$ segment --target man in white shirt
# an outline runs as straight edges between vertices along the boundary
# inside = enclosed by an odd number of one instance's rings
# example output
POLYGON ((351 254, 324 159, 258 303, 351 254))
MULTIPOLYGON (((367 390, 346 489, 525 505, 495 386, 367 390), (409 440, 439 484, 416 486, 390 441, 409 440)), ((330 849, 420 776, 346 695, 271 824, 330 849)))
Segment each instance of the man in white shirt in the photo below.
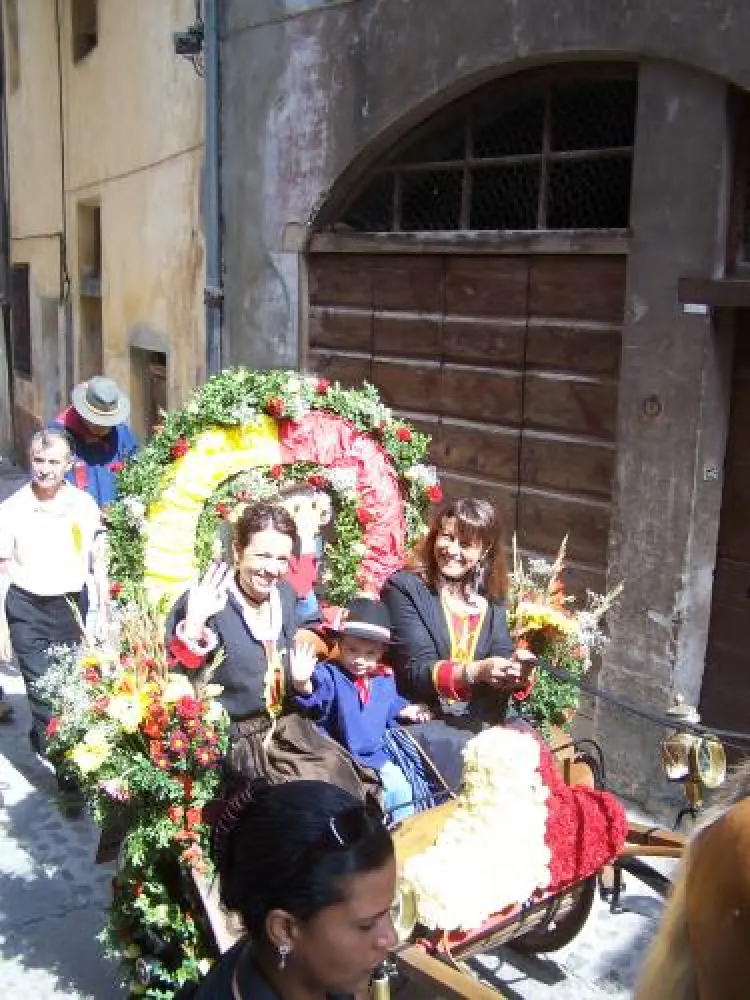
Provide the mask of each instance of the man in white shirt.
POLYGON ((49 668, 48 649, 52 644, 80 642, 87 609, 86 579, 91 569, 100 602, 104 604, 109 599, 102 525, 98 505, 88 494, 65 481, 65 476, 72 464, 72 448, 64 430, 54 429, 40 430, 32 437, 29 450, 31 481, 0 504, 0 571, 11 576, 5 606, 10 639, 25 683, 32 714, 31 744, 36 752, 43 754, 50 709, 34 690, 34 684, 49 668))

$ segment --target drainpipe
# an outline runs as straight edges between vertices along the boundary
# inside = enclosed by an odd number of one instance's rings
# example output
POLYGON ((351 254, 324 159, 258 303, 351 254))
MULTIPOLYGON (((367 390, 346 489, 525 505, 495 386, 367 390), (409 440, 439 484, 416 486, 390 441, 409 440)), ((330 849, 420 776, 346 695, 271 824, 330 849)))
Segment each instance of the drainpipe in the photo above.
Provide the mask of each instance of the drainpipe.
POLYGON ((205 286, 204 290, 206 341, 206 376, 217 373, 222 368, 222 343, 223 307, 220 188, 220 109, 221 105, 220 80, 219 0, 205 0, 204 14, 205 104, 205 152, 204 185, 205 241, 205 286))

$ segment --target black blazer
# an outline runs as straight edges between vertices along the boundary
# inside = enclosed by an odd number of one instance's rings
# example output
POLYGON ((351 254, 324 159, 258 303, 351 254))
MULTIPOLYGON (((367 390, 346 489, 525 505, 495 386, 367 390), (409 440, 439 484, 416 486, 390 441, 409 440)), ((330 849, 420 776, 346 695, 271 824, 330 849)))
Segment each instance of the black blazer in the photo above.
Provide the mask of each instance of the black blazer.
MULTIPOLYGON (((390 655, 400 688, 407 697, 435 706, 439 704, 439 698, 432 681, 432 670, 437 661, 451 658, 451 646, 449 629, 439 598, 417 575, 407 571, 398 571, 385 582, 382 597, 390 612, 393 644, 390 655)), ((511 656, 513 648, 508 630, 505 608, 499 602, 490 601, 476 645, 475 658, 479 660, 492 656, 511 656)), ((468 712, 504 717, 510 696, 487 685, 478 684, 473 687, 468 712)), ((465 706, 451 711, 460 713, 468 711, 465 706)))
MULTIPOLYGON (((264 680, 267 668, 267 657, 263 645, 253 637, 244 620, 241 607, 230 592, 225 607, 206 622, 219 638, 218 650, 223 650, 223 658, 211 679, 225 688, 219 699, 233 721, 265 712, 264 680)), ((296 611, 297 596, 289 584, 282 582, 278 585, 282 616, 282 627, 278 645, 280 652, 287 651, 282 660, 286 672, 289 668, 289 654, 298 625, 296 611)), ((168 617, 166 627, 167 641, 174 636, 176 627, 186 616, 187 592, 178 599, 168 617)), ((287 675, 286 690, 289 688, 287 675)))
MULTIPOLYGON (((242 939, 221 956, 200 984, 190 984, 182 988, 176 996, 174 1000, 232 1000, 232 983, 235 967, 237 971, 237 984, 242 1000, 279 1000, 278 996, 249 951, 246 939, 242 939)), ((345 995, 329 996, 329 1000, 354 1000, 353 996, 345 995)))

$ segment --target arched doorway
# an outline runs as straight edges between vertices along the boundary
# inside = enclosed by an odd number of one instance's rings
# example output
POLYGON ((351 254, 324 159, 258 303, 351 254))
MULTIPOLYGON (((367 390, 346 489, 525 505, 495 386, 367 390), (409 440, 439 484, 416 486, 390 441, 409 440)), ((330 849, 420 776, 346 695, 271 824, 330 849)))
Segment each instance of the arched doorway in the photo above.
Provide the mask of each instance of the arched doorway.
POLYGON ((575 585, 601 589, 605 575, 616 440, 616 421, 636 102, 636 78, 631 66, 564 68, 520 75, 485 88, 429 120, 392 150, 342 203, 329 205, 321 213, 309 256, 309 365, 347 385, 367 380, 377 385, 386 401, 433 436, 432 460, 440 467, 447 492, 483 495, 498 502, 527 550, 551 554, 568 531, 575 585))

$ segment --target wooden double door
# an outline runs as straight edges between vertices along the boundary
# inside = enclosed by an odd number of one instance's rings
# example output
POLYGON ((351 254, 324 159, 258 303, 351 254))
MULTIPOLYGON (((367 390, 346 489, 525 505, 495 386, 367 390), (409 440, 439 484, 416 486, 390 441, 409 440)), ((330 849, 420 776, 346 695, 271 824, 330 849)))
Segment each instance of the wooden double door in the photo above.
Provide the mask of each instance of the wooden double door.
POLYGON ((446 495, 481 495, 499 504, 509 532, 516 531, 525 550, 552 554, 568 532, 573 586, 601 589, 604 584, 616 446, 616 423, 626 258, 618 255, 496 255, 424 254, 407 255, 328 253, 309 256, 309 368, 349 386, 371 381, 389 406, 432 436, 431 460, 439 467, 446 495))

